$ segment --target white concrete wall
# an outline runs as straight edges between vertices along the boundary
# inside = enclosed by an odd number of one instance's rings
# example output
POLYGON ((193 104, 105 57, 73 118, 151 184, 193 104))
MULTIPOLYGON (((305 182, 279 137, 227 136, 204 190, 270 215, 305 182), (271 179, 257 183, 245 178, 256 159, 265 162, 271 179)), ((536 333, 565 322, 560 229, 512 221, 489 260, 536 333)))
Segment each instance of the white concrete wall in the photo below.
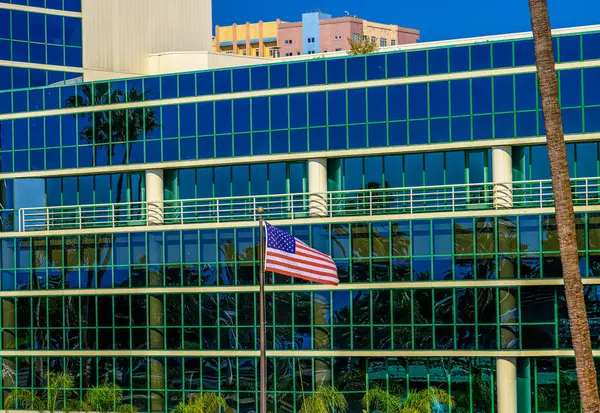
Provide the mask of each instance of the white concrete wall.
POLYGON ((201 52, 178 52, 155 54, 148 56, 148 74, 150 75, 213 69, 255 65, 273 62, 273 59, 230 54, 199 51, 201 52))
POLYGON ((168 52, 207 51, 212 49, 212 19, 211 0, 82 0, 83 29, 83 69, 143 75, 148 73, 148 55, 168 52))

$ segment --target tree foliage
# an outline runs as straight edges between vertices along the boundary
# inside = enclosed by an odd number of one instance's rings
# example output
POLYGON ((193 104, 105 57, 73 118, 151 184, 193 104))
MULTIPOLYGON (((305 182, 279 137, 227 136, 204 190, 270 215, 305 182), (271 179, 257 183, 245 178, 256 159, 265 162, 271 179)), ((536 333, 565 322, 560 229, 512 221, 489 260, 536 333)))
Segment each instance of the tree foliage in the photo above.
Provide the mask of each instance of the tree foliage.
POLYGON ((336 390, 334 387, 326 386, 322 386, 318 391, 305 399, 299 412, 302 413, 320 413, 343 412, 347 411, 348 405, 344 395, 336 390))
POLYGON ((82 406, 84 411, 89 412, 107 413, 111 412, 128 413, 136 413, 138 409, 128 404, 122 404, 123 392, 121 388, 114 384, 105 383, 101 385, 91 388, 86 394, 86 396, 82 406))
POLYGON ((451 396, 444 390, 433 387, 419 391, 411 391, 405 401, 401 396, 390 394, 377 386, 368 390, 362 400, 362 404, 368 411, 379 410, 388 413, 431 413, 434 407, 440 405, 447 405, 451 407, 455 407, 455 402, 451 396))
POLYGON ((170 413, 219 413, 223 409, 227 409, 228 406, 224 398, 214 393, 203 393, 196 396, 189 397, 187 401, 179 403, 170 413))
POLYGON ((362 32, 357 39, 349 38, 348 39, 350 45, 350 49, 348 50, 348 54, 353 55, 358 55, 369 54, 374 52, 378 50, 377 42, 369 37, 364 35, 362 32))
POLYGON ((46 377, 46 388, 41 392, 37 393, 28 389, 16 389, 12 391, 6 396, 4 404, 5 409, 19 408, 42 412, 43 411, 52 413, 57 411, 68 412, 78 410, 79 405, 76 399, 68 397, 74 384, 72 379, 67 373, 57 373, 49 372, 46 377))

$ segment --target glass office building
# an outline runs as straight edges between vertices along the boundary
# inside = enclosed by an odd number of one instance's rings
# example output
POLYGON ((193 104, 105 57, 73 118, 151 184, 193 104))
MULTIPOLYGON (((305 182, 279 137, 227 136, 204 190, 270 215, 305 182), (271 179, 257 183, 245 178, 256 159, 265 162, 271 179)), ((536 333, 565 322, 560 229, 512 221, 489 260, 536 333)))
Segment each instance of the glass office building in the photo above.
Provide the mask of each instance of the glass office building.
MULTIPOLYGON (((361 412, 360 398, 374 385, 402 395, 433 385, 449 391, 458 403, 452 412, 511 412, 511 396, 521 412, 579 412, 577 385, 561 271, 543 121, 537 89, 532 39, 524 34, 411 46, 364 56, 277 61, 256 66, 24 89, 42 84, 16 84, 15 70, 0 94, 2 221, 0 236, 2 359, 2 390, 42 388, 46 371, 67 371, 74 377, 77 394, 108 379, 124 388, 125 399, 143 411, 165 411, 195 392, 219 392, 234 412, 258 411, 258 236, 256 207, 263 206, 266 219, 335 259, 342 283, 330 288, 267 273, 268 410, 275 412, 297 412, 304 398, 324 384, 333 385, 347 396, 351 412, 361 412)), ((599 312, 600 256, 600 26, 557 31, 554 39, 575 204, 581 269, 594 348, 600 350, 599 312)), ((9 46, 15 62, 25 55, 18 51, 29 46, 29 60, 41 44, 48 63, 55 45, 49 37, 20 39, 20 24, 8 33, 0 23, 0 54, 9 46)), ((64 36, 61 45, 65 65, 74 48, 64 36)), ((66 0, 58 10, 63 11, 76 6, 66 0)))

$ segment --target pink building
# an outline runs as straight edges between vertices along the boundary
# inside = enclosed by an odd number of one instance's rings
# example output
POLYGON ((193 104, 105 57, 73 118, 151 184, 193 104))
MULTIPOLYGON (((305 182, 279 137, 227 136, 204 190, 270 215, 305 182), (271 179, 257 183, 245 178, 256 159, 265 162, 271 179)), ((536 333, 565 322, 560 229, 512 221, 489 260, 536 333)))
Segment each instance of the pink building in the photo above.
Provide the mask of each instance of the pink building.
POLYGON ((281 56, 322 53, 348 50, 350 46, 348 39, 353 38, 357 39, 361 35, 374 40, 381 47, 415 43, 419 40, 420 34, 419 30, 400 27, 396 25, 381 24, 350 16, 338 18, 333 18, 329 15, 318 12, 304 14, 301 22, 280 23, 278 34, 278 44, 281 56))

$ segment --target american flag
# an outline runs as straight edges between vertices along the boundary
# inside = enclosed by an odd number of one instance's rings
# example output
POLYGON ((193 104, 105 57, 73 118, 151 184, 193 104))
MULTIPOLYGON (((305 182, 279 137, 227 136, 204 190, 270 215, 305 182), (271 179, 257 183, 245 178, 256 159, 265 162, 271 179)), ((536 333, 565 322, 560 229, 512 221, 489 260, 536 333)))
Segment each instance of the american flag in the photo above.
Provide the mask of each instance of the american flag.
POLYGON ((324 254, 314 249, 307 246, 306 244, 287 233, 266 222, 266 247, 265 270, 288 276, 294 277, 323 284, 338 285, 339 281, 336 265, 329 255, 324 254))

